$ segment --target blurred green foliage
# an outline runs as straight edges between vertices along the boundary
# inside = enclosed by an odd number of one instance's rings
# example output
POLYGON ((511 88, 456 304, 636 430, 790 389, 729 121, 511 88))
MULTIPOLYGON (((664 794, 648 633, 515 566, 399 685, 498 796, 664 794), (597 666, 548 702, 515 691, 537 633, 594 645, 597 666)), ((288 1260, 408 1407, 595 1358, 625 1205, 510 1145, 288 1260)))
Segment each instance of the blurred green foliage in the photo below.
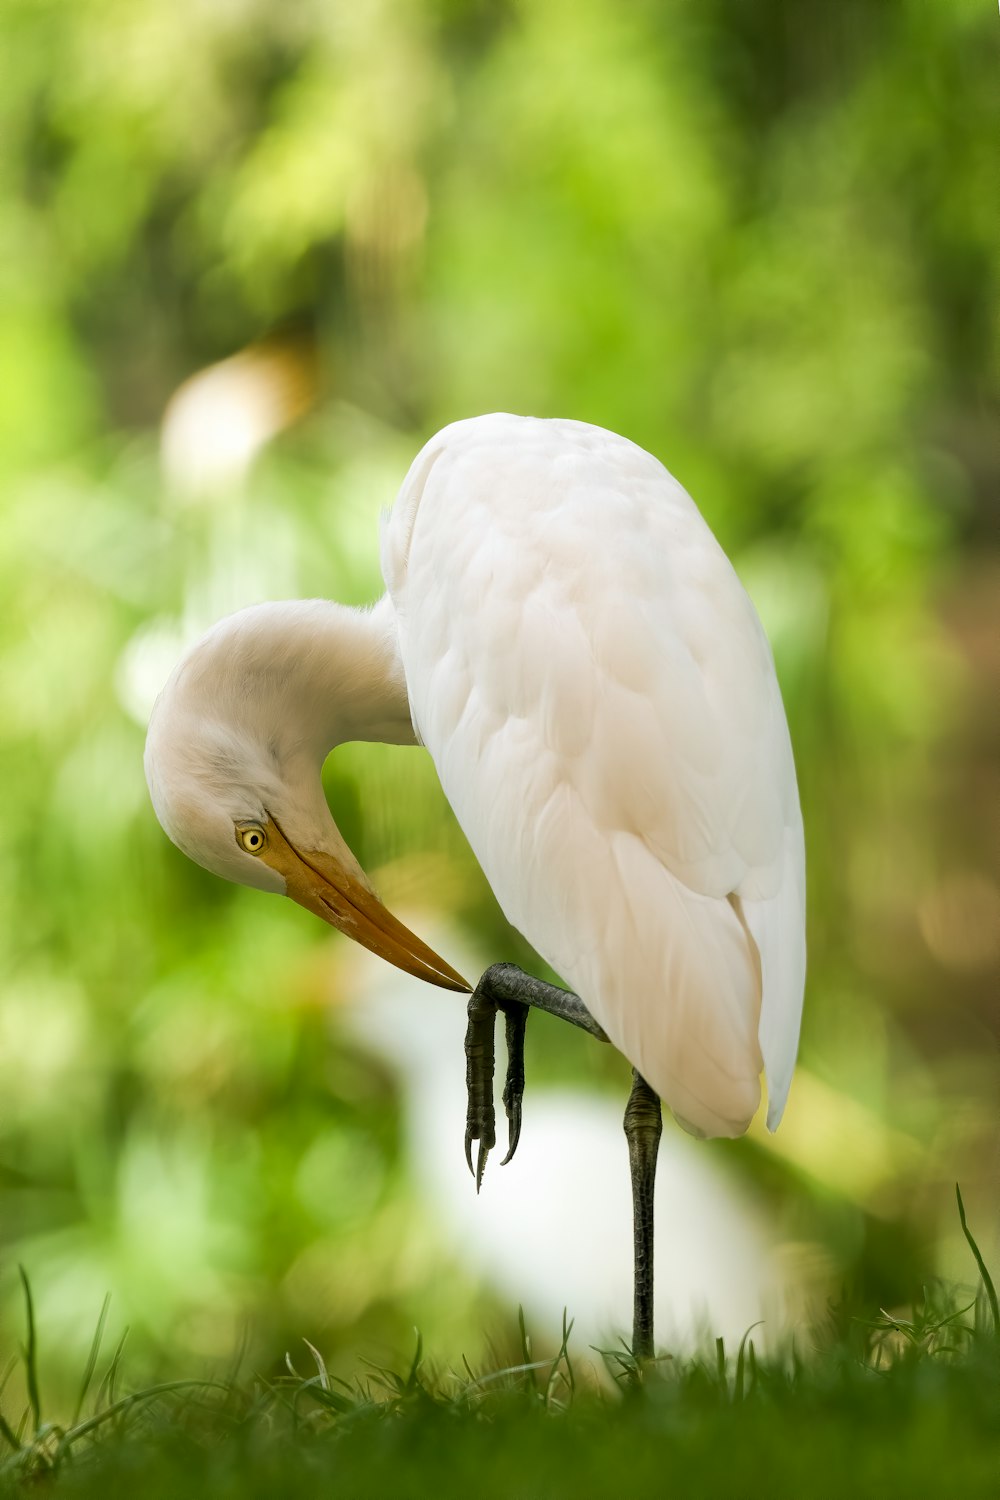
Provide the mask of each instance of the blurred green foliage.
MULTIPOLYGON (((377 522, 423 438, 450 419, 496 408, 575 416, 621 431, 659 455, 692 492, 740 569, 773 638, 799 763, 809 849, 811 973, 802 1053, 805 1082, 781 1135, 726 1150, 731 1170, 756 1180, 785 1236, 815 1269, 815 1293, 851 1278, 892 1301, 956 1247, 933 1248, 958 1175, 974 1200, 994 1134, 1000 915, 995 719, 979 707, 996 684, 997 556, 988 550, 998 491, 998 19, 979 0, 846 0, 837 6, 593 0, 380 0, 358 5, 248 0, 3 0, 0 60, 0 766, 6 797, 0 865, 0 1329, 12 1327, 17 1260, 30 1266, 42 1323, 77 1369, 105 1290, 154 1362, 225 1353, 246 1323, 262 1366, 304 1331, 333 1351, 400 1346, 417 1320, 439 1349, 475 1349, 490 1304, 407 1177, 394 1078, 338 1029, 339 941, 289 905, 221 885, 167 845, 148 806, 140 760, 150 698, 184 642, 222 613, 260 598, 320 594, 358 603, 378 594, 377 522), (191 378, 225 360, 211 389, 191 378)), ((489 960, 526 953, 501 920, 421 754, 348 746, 330 764, 328 788, 343 832, 387 890, 421 886, 489 960)), ((537 1068, 621 1084, 613 1061, 569 1058, 546 1032, 537 1068)))

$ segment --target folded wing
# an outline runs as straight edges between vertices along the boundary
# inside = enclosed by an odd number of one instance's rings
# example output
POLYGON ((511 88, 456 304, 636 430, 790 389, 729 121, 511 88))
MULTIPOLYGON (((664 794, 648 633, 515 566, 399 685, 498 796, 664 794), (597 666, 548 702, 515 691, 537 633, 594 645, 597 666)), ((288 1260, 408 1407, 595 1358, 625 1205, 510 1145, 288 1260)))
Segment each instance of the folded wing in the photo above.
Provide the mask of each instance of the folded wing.
POLYGON ((383 570, 394 605, 415 726, 435 761, 442 785, 506 915, 575 991, 689 1130, 705 1135, 740 1134, 758 1107, 760 1066, 768 1071, 770 1128, 779 1120, 795 1062, 804 981, 804 855, 795 770, 771 653, 751 602, 690 497, 652 456, 618 436, 584 424, 492 415, 447 427, 418 455, 383 534, 383 570))

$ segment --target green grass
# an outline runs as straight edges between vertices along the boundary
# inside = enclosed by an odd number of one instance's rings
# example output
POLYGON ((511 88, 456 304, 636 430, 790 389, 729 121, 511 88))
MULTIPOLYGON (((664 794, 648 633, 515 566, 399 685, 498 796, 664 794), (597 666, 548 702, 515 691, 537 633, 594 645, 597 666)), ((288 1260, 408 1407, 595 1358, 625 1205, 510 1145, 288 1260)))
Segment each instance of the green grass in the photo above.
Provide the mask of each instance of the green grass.
POLYGON ((235 1372, 210 1380, 172 1381, 120 1395, 122 1345, 112 1353, 98 1381, 103 1311, 70 1421, 47 1422, 39 1394, 38 1352, 30 1287, 25 1277, 26 1341, 6 1372, 20 1363, 28 1402, 17 1420, 0 1416, 0 1493, 18 1495, 42 1489, 61 1497, 97 1494, 192 1500, 297 1494, 412 1497, 565 1497, 682 1493, 686 1496, 994 1496, 1000 1489, 1000 1317, 994 1285, 967 1224, 960 1194, 958 1212, 980 1275, 979 1292, 962 1299, 955 1288, 928 1286, 910 1316, 863 1316, 839 1306, 805 1347, 761 1359, 750 1330, 734 1352, 717 1345, 698 1360, 663 1359, 641 1376, 625 1350, 605 1352, 611 1380, 605 1389, 577 1378, 569 1326, 554 1359, 536 1360, 521 1319, 522 1357, 514 1366, 436 1372, 424 1361, 420 1339, 404 1372, 369 1367, 351 1383, 330 1376, 319 1351, 306 1344, 307 1369, 288 1360, 286 1374, 270 1379, 235 1372))

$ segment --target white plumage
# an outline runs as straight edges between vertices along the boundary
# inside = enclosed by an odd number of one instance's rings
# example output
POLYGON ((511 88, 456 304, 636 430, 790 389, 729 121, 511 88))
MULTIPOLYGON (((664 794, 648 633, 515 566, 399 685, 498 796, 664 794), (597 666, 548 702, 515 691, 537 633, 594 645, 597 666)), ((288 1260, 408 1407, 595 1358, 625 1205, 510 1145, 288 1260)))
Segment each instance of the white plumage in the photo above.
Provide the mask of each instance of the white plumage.
POLYGON ((691 498, 653 457, 621 437, 582 423, 493 415, 456 423, 435 436, 417 456, 384 529, 382 554, 387 596, 367 612, 320 600, 256 606, 220 622, 178 664, 156 703, 147 739, 146 772, 157 815, 171 838, 192 858, 229 879, 286 894, 408 972, 451 989, 468 989, 462 977, 385 910, 338 832, 323 796, 319 772, 330 748, 352 738, 427 745, 448 798, 505 913, 571 988, 688 1130, 708 1136, 744 1132, 759 1103, 761 1066, 767 1069, 771 1129, 782 1114, 796 1055, 805 971, 803 835, 792 752, 771 653, 752 604, 691 498))
POLYGON ((505 914, 582 1000, 687 1129, 706 1136, 741 1134, 758 1108, 761 1061, 767 1069, 771 1129, 784 1108, 796 1055, 805 971, 803 835, 792 753, 770 649, 750 600, 691 498, 654 458, 622 437, 582 423, 497 415, 456 423, 433 438, 416 458, 384 529, 382 553, 414 726, 432 756, 446 794, 505 914))

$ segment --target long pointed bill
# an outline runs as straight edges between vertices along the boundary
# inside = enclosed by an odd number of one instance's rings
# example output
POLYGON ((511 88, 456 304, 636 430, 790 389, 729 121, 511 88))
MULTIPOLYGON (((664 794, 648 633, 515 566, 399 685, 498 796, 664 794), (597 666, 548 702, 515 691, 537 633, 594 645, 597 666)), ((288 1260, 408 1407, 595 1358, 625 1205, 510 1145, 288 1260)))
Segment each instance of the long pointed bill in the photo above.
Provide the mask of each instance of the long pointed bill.
POLYGON ((267 825, 268 845, 262 857, 285 877, 287 894, 298 903, 396 967, 437 986, 455 991, 471 992, 472 988, 456 971, 391 914, 365 882, 339 862, 335 856, 321 852, 299 852, 284 835, 272 818, 267 825))

